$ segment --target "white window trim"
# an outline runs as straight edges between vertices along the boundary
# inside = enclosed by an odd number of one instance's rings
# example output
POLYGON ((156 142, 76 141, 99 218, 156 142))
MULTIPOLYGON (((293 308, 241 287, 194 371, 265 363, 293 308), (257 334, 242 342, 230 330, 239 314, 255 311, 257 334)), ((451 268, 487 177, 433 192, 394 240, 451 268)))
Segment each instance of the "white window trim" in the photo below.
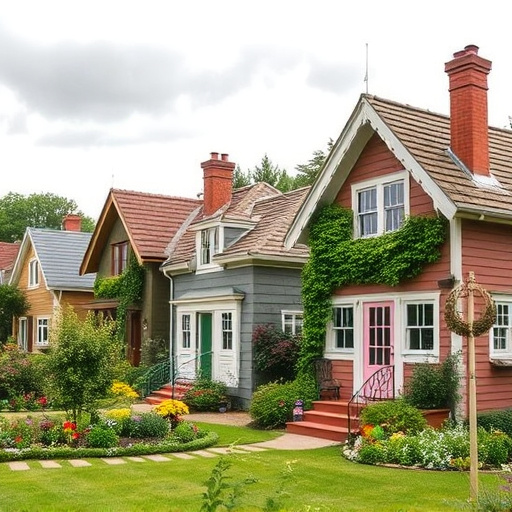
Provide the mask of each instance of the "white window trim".
POLYGON ((368 235, 363 238, 369 238, 373 236, 381 236, 384 232, 384 186, 398 181, 403 181, 404 185, 404 217, 407 218, 410 213, 410 183, 408 170, 386 175, 373 179, 355 183, 351 188, 353 219, 354 224, 353 227, 354 238, 361 238, 359 227, 358 206, 358 193, 366 189, 377 187, 377 216, 378 222, 377 233, 373 235, 368 235))
POLYGON ((357 312, 359 303, 357 299, 340 298, 338 300, 333 299, 331 310, 337 307, 353 307, 354 331, 354 348, 339 348, 335 346, 336 331, 333 324, 332 315, 327 326, 327 340, 325 354, 327 358, 342 360, 354 360, 354 356, 357 350, 359 350, 362 345, 356 339, 356 333, 361 332, 362 320, 357 312))
POLYGON ((39 347, 47 347, 49 344, 50 319, 52 317, 46 316, 38 316, 35 320, 36 336, 36 340, 35 345, 39 347), (39 328, 39 322, 43 320, 47 320, 47 340, 43 342, 40 341, 39 336, 40 331, 39 328))
POLYGON ((28 334, 29 330, 28 319, 27 317, 20 317, 18 320, 18 345, 23 351, 28 351, 28 334), (25 339, 22 339, 22 335, 24 335, 25 339))
POLYGON ((39 278, 39 260, 36 258, 32 258, 28 264, 28 288, 38 288, 40 283, 39 278), (33 271, 35 266, 35 272, 33 271))
POLYGON ((489 340, 489 356, 490 360, 501 361, 509 361, 512 365, 512 296, 503 294, 493 294, 492 297, 495 303, 503 303, 509 305, 509 321, 511 321, 508 327, 507 340, 507 349, 497 351, 494 349, 493 330, 494 326, 490 329, 488 334, 489 340))
POLYGON ((197 268, 196 273, 205 273, 215 271, 222 270, 221 266, 213 262, 214 256, 223 252, 224 246, 224 230, 222 225, 209 225, 204 227, 196 232, 196 256, 197 268), (202 233, 206 230, 213 230, 217 228, 218 246, 218 250, 216 253, 212 253, 210 257, 210 263, 204 264, 201 262, 202 244, 202 233))
POLYGON ((301 324, 303 324, 303 311, 297 310, 282 310, 281 313, 281 328, 284 333, 285 331, 285 316, 290 314, 293 318, 292 319, 292 335, 296 335, 297 320, 297 316, 301 316, 301 324))
POLYGON ((331 313, 331 319, 328 325, 329 353, 348 354, 353 355, 356 347, 355 334, 356 326, 355 328, 356 320, 356 304, 353 302, 348 302, 344 303, 338 303, 332 304, 331 313), (332 320, 332 310, 335 308, 353 308, 353 319, 354 323, 353 328, 353 332, 354 348, 344 348, 336 347, 336 329, 332 320))
POLYGON ((402 325, 400 327, 400 338, 402 342, 401 351, 402 356, 405 362, 409 363, 416 362, 430 362, 435 363, 439 361, 440 339, 440 332, 439 317, 440 313, 439 304, 439 299, 440 295, 437 291, 436 293, 410 294, 399 299, 401 312, 400 316, 402 325), (433 304, 433 322, 434 348, 431 350, 416 350, 408 348, 407 343, 407 305, 412 304, 433 304))

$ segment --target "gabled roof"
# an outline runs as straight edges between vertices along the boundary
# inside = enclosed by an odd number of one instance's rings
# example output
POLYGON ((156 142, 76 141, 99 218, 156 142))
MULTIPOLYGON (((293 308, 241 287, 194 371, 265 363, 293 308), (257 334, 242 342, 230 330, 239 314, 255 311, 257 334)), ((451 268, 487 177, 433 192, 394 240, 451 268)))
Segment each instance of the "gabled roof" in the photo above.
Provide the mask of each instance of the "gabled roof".
POLYGON ((287 247, 307 239, 308 224, 317 207, 323 204, 332 203, 369 139, 376 133, 432 199, 435 207, 449 219, 458 216, 485 218, 489 220, 512 222, 512 130, 489 127, 490 158, 491 180, 475 176, 460 163, 450 150, 450 118, 446 116, 373 96, 363 94, 327 158, 323 168, 293 222, 285 242, 287 247))
POLYGON ((79 276, 79 268, 85 251, 91 238, 91 233, 87 233, 75 231, 65 231, 36 228, 27 228, 14 266, 10 282, 14 284, 18 284, 27 256, 32 246, 39 262, 41 272, 47 288, 53 290, 92 291, 96 275, 79 276))
POLYGON ((147 262, 163 262, 165 258, 165 248, 184 222, 195 209, 202 204, 201 200, 115 189, 111 189, 101 213, 91 240, 84 257, 80 270, 81 274, 97 271, 103 251, 116 221, 120 219, 127 233, 132 248, 140 264, 147 262))
POLYGON ((162 267, 186 265, 193 260, 196 251, 195 240, 195 234, 200 225, 206 222, 210 223, 235 225, 239 223, 247 228, 247 232, 221 253, 213 257, 214 262, 221 264, 243 260, 253 259, 296 262, 302 264, 308 256, 308 248, 304 245, 300 244, 290 249, 285 249, 283 243, 284 237, 293 218, 307 193, 308 188, 299 189, 284 194, 264 182, 238 189, 233 192, 232 201, 209 218, 204 218, 199 210, 195 219, 191 220, 187 228, 183 230, 172 240, 167 249, 168 258, 162 267))

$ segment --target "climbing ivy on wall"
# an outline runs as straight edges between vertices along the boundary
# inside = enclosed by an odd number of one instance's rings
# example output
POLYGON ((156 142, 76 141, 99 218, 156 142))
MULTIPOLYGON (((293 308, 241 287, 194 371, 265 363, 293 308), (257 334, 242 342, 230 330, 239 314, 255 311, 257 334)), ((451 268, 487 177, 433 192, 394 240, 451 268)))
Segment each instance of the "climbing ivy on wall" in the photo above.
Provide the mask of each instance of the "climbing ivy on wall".
POLYGON ((304 309, 303 337, 298 365, 299 377, 310 377, 313 359, 322 356, 326 334, 326 326, 330 319, 332 307, 331 296, 336 289, 351 284, 380 284, 395 286, 420 274, 425 265, 437 261, 440 257, 441 246, 445 242, 447 221, 444 217, 410 216, 399 230, 376 237, 359 239, 353 239, 352 231, 353 223, 353 211, 334 204, 323 207, 312 221, 309 241, 310 257, 302 271, 302 297, 304 309))
POLYGON ((97 277, 94 286, 94 292, 95 298, 112 299, 117 299, 119 302, 116 313, 117 329, 118 336, 122 339, 124 336, 127 312, 130 306, 140 306, 143 299, 143 292, 145 276, 145 267, 139 264, 132 253, 127 267, 121 275, 109 277, 97 277))

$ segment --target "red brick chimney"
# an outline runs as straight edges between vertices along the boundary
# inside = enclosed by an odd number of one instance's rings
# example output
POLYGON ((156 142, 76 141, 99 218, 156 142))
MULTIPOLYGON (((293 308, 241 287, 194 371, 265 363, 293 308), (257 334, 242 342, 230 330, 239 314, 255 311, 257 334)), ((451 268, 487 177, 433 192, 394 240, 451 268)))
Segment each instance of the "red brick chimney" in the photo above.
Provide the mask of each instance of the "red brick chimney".
POLYGON ((62 224, 63 230, 68 231, 81 231, 81 224, 82 218, 78 215, 73 214, 69 214, 64 217, 62 224))
POLYGON ((228 154, 222 154, 220 161, 218 153, 213 152, 210 159, 200 164, 203 171, 204 186, 203 211, 206 216, 212 215, 216 211, 231 200, 233 172, 236 164, 228 161, 228 154))
POLYGON ((468 45, 461 51, 454 53, 454 59, 445 64, 445 72, 449 75, 451 149, 470 171, 476 174, 490 176, 488 127, 487 84, 487 76, 491 70, 492 62, 478 56, 478 47, 474 45, 468 45))

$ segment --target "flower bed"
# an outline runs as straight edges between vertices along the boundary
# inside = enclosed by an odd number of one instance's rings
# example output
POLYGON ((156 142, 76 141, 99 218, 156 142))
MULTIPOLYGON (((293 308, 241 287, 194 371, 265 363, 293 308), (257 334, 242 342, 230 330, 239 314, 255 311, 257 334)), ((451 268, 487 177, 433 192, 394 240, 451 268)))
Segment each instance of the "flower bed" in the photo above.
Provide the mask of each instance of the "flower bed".
POLYGON ((54 416, 32 417, 20 418, 10 421, 0 415, 0 462, 35 458, 40 459, 124 456, 174 452, 201 449, 215 444, 218 438, 217 434, 199 429, 196 425, 182 420, 178 414, 189 412, 184 403, 176 401, 168 401, 173 403, 166 404, 157 412, 133 414, 130 408, 107 410, 93 422, 85 423, 77 423, 54 416))

